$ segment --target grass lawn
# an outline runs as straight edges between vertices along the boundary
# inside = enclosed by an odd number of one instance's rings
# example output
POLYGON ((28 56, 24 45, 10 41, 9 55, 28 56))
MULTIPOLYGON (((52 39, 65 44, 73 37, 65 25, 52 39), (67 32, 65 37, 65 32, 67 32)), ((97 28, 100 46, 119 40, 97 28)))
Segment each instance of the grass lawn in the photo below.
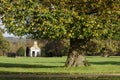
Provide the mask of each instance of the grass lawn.
POLYGON ((87 59, 90 64, 90 66, 84 67, 78 67, 68 68, 64 67, 65 61, 66 61, 66 57, 47 57, 49 58, 41 57, 18 57, 14 58, 6 57, 0 57, 0 72, 1 74, 6 73, 33 73, 40 74, 57 73, 71 73, 69 74, 75 73, 84 74, 82 73, 87 74, 102 74, 111 73, 115 74, 116 73, 120 73, 120 56, 112 56, 108 58, 106 58, 98 56, 87 56, 87 59))

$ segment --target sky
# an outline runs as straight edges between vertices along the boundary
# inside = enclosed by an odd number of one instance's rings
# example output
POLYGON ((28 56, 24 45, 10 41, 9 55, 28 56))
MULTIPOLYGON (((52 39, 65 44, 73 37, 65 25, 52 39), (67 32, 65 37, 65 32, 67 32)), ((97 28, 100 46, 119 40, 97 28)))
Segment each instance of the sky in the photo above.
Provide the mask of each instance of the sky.
POLYGON ((5 37, 16 37, 12 34, 9 34, 6 32, 2 35, 5 37))
MULTIPOLYGON (((6 32, 2 35, 5 37, 16 37, 12 34, 10 34, 6 32)), ((0 28, 4 29, 4 24, 3 26, 1 19, 0 21, 0 28)))

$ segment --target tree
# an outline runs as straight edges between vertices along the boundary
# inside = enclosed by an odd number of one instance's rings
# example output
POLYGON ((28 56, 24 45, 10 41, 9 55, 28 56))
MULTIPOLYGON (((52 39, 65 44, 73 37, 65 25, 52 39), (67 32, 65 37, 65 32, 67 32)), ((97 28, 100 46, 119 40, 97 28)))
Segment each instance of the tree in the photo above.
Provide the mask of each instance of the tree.
POLYGON ((50 40, 52 41, 48 41, 48 42, 45 46, 45 55, 49 57, 54 57, 55 56, 60 57, 64 56, 68 54, 69 46, 69 40, 50 40))
POLYGON ((10 47, 10 45, 9 41, 8 41, 2 36, 2 32, 0 32, 0 52, 1 50, 4 56, 5 54, 5 53, 9 51, 10 47))
POLYGON ((17 52, 17 56, 24 56, 25 55, 25 51, 23 47, 20 47, 17 52))
POLYGON ((25 35, 29 35, 33 38, 40 39, 38 38, 51 39, 70 39, 70 48, 67 60, 65 66, 69 67, 74 66, 83 66, 86 64, 86 60, 84 55, 86 52, 85 48, 86 44, 90 39, 95 38, 100 38, 104 39, 109 38, 113 38, 113 36, 118 34, 118 32, 120 29, 120 2, 119 0, 92 0, 56 0, 33 0, 18 0, 20 1, 12 0, 1 0, 0 4, 1 6, 1 12, 0 10, 1 15, 6 15, 3 17, 3 21, 6 27, 9 32, 19 36, 25 35))
POLYGON ((93 40, 90 40, 87 44, 86 48, 87 54, 92 55, 100 55, 104 57, 109 57, 113 55, 117 55, 115 54, 119 53, 119 41, 109 39, 107 40, 102 40, 98 39, 100 40, 95 39, 91 39, 93 40))

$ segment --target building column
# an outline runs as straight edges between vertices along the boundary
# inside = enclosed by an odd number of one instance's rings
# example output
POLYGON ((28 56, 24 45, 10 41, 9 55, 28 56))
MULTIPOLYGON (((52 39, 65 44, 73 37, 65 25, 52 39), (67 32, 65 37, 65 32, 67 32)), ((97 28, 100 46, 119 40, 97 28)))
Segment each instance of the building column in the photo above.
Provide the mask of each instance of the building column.
POLYGON ((32 50, 30 50, 30 57, 32 57, 32 50))
POLYGON ((35 49, 35 58, 37 55, 37 51, 35 49))

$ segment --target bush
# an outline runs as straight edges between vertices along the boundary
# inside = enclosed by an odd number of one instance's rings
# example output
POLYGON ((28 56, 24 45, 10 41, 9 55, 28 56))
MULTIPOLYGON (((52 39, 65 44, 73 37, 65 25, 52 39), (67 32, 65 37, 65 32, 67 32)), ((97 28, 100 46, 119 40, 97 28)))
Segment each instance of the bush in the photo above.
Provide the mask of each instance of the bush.
POLYGON ((12 52, 10 52, 6 55, 9 57, 16 57, 16 53, 12 52))
POLYGON ((22 47, 20 47, 17 52, 17 56, 24 56, 25 52, 24 48, 22 47))

